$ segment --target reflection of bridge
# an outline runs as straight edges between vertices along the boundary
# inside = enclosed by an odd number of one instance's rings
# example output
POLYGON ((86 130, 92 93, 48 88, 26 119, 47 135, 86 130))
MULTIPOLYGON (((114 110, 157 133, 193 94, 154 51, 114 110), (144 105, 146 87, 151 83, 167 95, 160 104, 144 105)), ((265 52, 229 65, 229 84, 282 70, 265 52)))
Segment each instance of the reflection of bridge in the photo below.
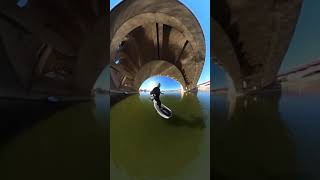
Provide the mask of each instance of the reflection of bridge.
POLYGON ((137 0, 133 1, 124 1, 114 8, 111 13, 110 32, 111 47, 110 52, 111 88, 126 91, 137 91, 144 80, 151 76, 158 75, 169 76, 177 80, 186 89, 191 89, 195 87, 201 73, 205 56, 205 46, 203 33, 199 23, 192 13, 182 4, 176 0, 137 0))
POLYGON ((280 106, 281 93, 261 94, 254 96, 241 96, 231 101, 217 96, 212 97, 210 118, 214 124, 212 130, 214 139, 213 154, 211 155, 215 160, 211 166, 215 169, 213 177, 219 179, 249 179, 270 179, 268 177, 273 177, 271 179, 295 179, 297 175, 296 168, 296 145, 288 135, 291 131, 284 122, 283 116, 280 106), (264 167, 263 173, 261 173, 261 168, 256 167, 264 167), (248 163, 249 159, 254 161, 254 163, 248 163))
POLYGON ((262 89, 273 84, 275 82, 280 65, 286 52, 295 28, 301 6, 302 0, 283 1, 279 0, 272 1, 258 0, 253 1, 243 0, 231 1, 233 0, 214 0, 213 3, 212 15, 211 28, 213 31, 211 38, 212 45, 211 52, 215 57, 211 60, 221 65, 231 78, 235 89, 239 93, 245 93, 256 90, 262 89))
POLYGON ((16 4, 16 1, 8 0, 1 0, 0 6, 0 95, 27 97, 31 95, 62 95, 67 96, 80 95, 88 96, 98 76, 107 63, 106 51, 106 21, 105 10, 106 4, 105 0, 85 0, 81 1, 61 0, 46 1, 38 0, 27 1, 27 5, 20 4, 16 4))

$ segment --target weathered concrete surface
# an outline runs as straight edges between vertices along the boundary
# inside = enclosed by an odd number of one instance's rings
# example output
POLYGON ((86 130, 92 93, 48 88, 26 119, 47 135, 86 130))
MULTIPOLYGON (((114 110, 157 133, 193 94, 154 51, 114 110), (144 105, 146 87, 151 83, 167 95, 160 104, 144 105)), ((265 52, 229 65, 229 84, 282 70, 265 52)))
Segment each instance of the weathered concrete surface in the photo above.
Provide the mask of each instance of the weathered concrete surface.
POLYGON ((36 0, 28 1, 27 5, 21 8, 16 5, 16 1, 5 0, 0 2, 0 40, 1 64, 5 64, 9 67, 10 71, 1 71, 0 76, 10 76, 12 82, 4 81, 0 81, 0 95, 20 96, 45 95, 78 96, 88 96, 99 74, 108 63, 107 54, 107 47, 108 37, 106 31, 107 27, 106 8, 106 1, 102 0, 85 0, 81 1, 71 0, 66 0, 46 1, 36 0), (9 85, 15 82, 15 86, 9 85))
POLYGON ((149 77, 155 75, 166 75, 174 78, 180 82, 186 89, 191 89, 195 87, 200 76, 204 62, 205 56, 205 45, 203 33, 199 23, 193 14, 182 4, 176 0, 128 0, 122 2, 112 10, 110 22, 110 45, 111 89, 125 90, 137 91, 143 81, 149 77), (146 65, 154 60, 154 63, 146 65), (163 61, 167 62, 165 66, 163 61))
POLYGON ((211 26, 213 33, 211 37, 212 48, 211 53, 215 58, 215 62, 223 66, 233 80, 236 90, 245 93, 257 89, 261 89, 273 83, 276 79, 277 73, 284 57, 293 35, 300 11, 302 0, 290 0, 292 1, 278 0, 271 1, 259 0, 252 1, 246 0, 214 0, 213 3, 211 26))

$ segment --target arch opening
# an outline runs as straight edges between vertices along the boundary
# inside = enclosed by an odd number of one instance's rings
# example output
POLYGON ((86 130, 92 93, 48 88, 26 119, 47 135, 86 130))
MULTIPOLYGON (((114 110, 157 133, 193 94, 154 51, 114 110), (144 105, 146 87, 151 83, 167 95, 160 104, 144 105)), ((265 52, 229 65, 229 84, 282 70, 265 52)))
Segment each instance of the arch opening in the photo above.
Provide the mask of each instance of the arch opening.
POLYGON ((153 76, 160 76, 169 77, 180 83, 183 89, 187 88, 186 87, 186 83, 181 72, 179 70, 175 65, 162 60, 154 60, 146 64, 137 72, 134 82, 134 87, 137 91, 141 85, 145 81, 149 78, 153 76))
POLYGON ((216 63, 212 63, 211 65, 212 71, 213 72, 212 75, 213 82, 211 86, 211 89, 216 92, 220 92, 220 91, 224 92, 228 92, 229 95, 236 95, 237 93, 235 86, 234 81, 232 77, 230 74, 223 66, 216 63))
POLYGON ((99 94, 106 94, 110 87, 110 67, 108 64, 102 71, 97 78, 95 83, 92 89, 92 92, 90 92, 94 95, 99 94))
POLYGON ((161 86, 160 87, 161 91, 172 92, 179 92, 184 89, 183 88, 182 84, 174 78, 169 76, 166 76, 156 75, 148 78, 140 85, 139 90, 140 94, 146 92, 150 92, 153 88, 157 86, 157 85, 159 82, 161 86))

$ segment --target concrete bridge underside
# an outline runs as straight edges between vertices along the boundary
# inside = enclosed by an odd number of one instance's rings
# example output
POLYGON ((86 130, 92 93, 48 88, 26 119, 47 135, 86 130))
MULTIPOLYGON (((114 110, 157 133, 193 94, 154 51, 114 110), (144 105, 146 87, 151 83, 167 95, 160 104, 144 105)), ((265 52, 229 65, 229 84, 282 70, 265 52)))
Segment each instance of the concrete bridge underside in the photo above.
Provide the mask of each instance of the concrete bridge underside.
POLYGON ((107 39, 106 30, 106 0, 57 0, 51 1, 33 0, 29 0, 25 6, 18 6, 17 1, 7 0, 0 1, 0 96, 7 96, 27 97, 33 95, 89 96, 93 86, 98 76, 107 64, 107 48, 106 43, 107 39))
POLYGON ((158 75, 168 76, 177 80, 186 90, 195 88, 203 67, 205 56, 205 45, 203 32, 198 21, 188 8, 176 0, 127 0, 122 2, 112 10, 110 22, 110 56, 111 90, 120 91, 137 91, 144 80, 151 76, 158 75))
POLYGON ((272 0, 268 1, 262 0, 257 0, 253 1, 247 0, 213 0, 214 7, 211 11, 211 29, 212 33, 211 38, 211 54, 213 57, 210 62, 219 64, 228 74, 231 78, 236 92, 240 94, 244 94, 263 89, 271 85, 275 82, 278 71, 291 41, 300 12, 302 0, 272 0))

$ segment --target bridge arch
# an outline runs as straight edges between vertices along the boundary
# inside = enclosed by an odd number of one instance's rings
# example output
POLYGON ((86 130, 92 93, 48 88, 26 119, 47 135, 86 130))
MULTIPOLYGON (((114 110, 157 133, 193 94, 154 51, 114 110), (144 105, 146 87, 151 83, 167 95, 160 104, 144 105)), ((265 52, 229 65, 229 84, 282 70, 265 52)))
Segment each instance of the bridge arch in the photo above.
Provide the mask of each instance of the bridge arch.
POLYGON ((214 39, 212 45, 211 52, 214 56, 215 57, 211 59, 211 63, 215 63, 217 65, 226 72, 232 81, 233 82, 231 82, 234 88, 237 93, 241 93, 242 92, 241 73, 240 64, 239 64, 237 56, 234 51, 231 41, 229 37, 224 31, 220 25, 216 21, 211 19, 211 27, 216 31, 213 31, 213 35, 211 37, 214 39))
POLYGON ((276 77, 282 61, 286 53, 295 29, 300 12, 301 5, 303 0, 281 1, 265 1, 261 0, 253 1, 242 0, 238 1, 226 0, 213 0, 214 8, 212 11, 211 28, 215 34, 211 38, 211 43, 213 46, 211 54, 218 57, 219 63, 227 71, 234 82, 236 90, 241 93, 249 93, 261 89, 267 88, 276 81, 276 77))
POLYGON ((149 71, 152 75, 161 74, 168 75, 177 80, 187 89, 195 88, 203 67, 205 55, 205 45, 203 32, 196 18, 188 8, 178 1, 174 0, 151 0, 149 1, 137 0, 135 1, 123 1, 114 8, 111 13, 110 32, 110 57, 111 79, 111 89, 116 90, 120 90, 124 88, 127 91, 136 91, 138 85, 143 79, 148 77, 145 75, 140 75, 144 72, 149 71), (157 69, 156 71, 151 71, 150 68, 157 69), (167 67, 172 69, 168 72, 167 67), (126 87, 122 86, 126 83, 126 87))

